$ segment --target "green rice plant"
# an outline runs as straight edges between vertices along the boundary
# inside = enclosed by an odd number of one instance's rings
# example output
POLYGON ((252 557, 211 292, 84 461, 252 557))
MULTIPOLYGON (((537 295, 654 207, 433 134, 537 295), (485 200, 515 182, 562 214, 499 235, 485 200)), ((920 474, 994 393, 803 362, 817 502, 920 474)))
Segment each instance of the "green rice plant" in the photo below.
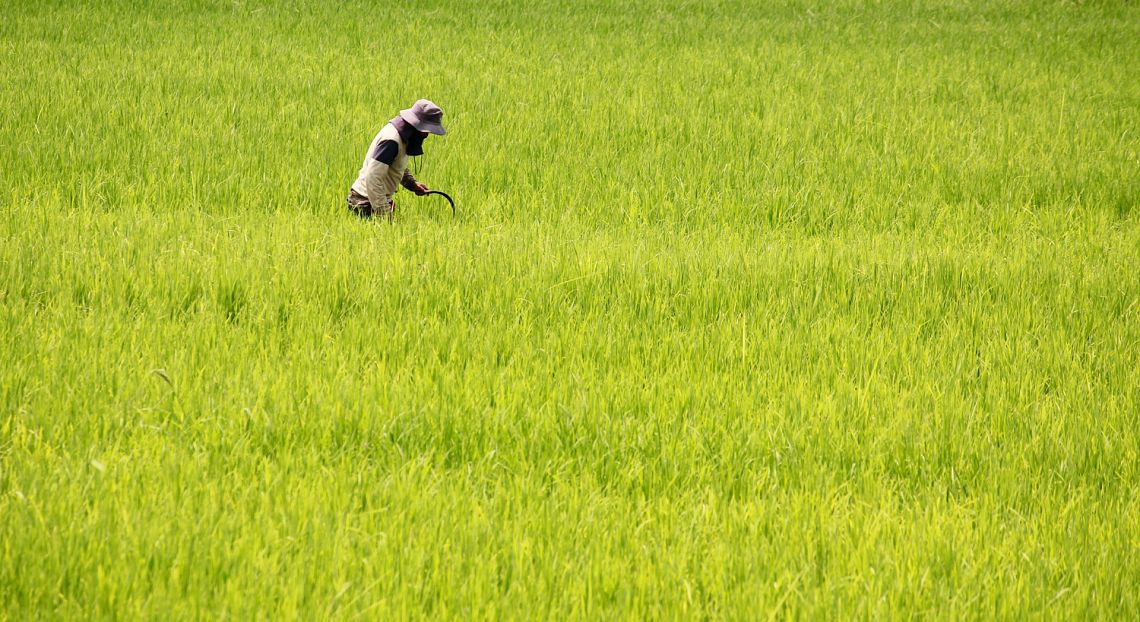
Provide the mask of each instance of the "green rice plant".
POLYGON ((1129 2, 798 1, 476 2, 140 2, 8 2, 0 26, 0 353, 0 619, 332 618, 405 619, 1137 618, 1140 451, 1140 159, 1139 9, 1129 2), (343 201, 369 140, 386 120, 420 96, 442 104, 449 135, 427 141, 423 180, 457 197, 457 218, 435 200, 400 195, 395 224, 350 217, 343 201))

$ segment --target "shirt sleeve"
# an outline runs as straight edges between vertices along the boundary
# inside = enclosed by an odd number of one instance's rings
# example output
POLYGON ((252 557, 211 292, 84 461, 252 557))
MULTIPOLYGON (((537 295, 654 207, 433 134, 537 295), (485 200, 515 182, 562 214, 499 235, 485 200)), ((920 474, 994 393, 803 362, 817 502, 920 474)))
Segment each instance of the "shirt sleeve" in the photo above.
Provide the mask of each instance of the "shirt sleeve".
POLYGON ((382 180, 387 174, 389 167, 387 164, 371 158, 367 163, 364 178, 367 195, 370 204, 377 209, 385 209, 391 202, 391 197, 384 185, 382 180))
POLYGON ((372 159, 389 166, 393 163, 398 154, 399 148, 398 144, 392 140, 384 140, 377 144, 371 155, 372 159))
POLYGON ((388 169, 398 154, 398 144, 392 140, 385 140, 378 143, 371 153, 365 168, 365 183, 369 203, 376 209, 386 209, 391 203, 391 195, 387 190, 382 180, 388 175, 388 169))
POLYGON ((417 184, 418 182, 408 169, 406 169, 401 180, 401 185, 406 189, 417 194, 420 194, 417 184))

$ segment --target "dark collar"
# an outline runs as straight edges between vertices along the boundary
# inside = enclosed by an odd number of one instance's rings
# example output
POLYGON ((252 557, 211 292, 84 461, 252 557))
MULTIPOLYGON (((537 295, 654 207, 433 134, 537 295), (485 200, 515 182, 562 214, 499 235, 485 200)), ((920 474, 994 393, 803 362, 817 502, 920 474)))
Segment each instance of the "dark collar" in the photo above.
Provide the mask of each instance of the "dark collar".
POLYGON ((395 117, 391 122, 397 130, 407 149, 407 155, 412 156, 418 156, 423 155, 423 149, 422 147, 425 137, 401 117, 395 117))

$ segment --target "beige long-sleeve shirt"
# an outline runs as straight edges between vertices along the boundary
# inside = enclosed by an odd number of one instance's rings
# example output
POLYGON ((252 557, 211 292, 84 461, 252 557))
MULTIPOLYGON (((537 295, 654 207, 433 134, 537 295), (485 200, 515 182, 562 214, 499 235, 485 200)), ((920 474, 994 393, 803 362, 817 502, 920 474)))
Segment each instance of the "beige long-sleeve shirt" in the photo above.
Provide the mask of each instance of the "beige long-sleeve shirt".
POLYGON ((392 197, 398 190, 401 185, 412 189, 417 182, 407 169, 407 146, 394 125, 388 122, 372 140, 357 179, 351 189, 368 198, 369 202, 375 209, 387 210, 392 203, 392 197))

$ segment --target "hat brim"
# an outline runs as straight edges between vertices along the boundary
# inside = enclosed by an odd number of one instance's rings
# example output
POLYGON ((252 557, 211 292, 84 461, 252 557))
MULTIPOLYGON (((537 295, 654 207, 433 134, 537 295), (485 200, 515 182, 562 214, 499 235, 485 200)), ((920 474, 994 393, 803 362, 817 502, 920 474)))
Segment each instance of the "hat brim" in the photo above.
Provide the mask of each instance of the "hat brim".
POLYGON ((445 128, 439 123, 428 122, 421 119, 409 109, 405 109, 400 111, 400 116, 419 131, 442 136, 446 134, 445 128))

